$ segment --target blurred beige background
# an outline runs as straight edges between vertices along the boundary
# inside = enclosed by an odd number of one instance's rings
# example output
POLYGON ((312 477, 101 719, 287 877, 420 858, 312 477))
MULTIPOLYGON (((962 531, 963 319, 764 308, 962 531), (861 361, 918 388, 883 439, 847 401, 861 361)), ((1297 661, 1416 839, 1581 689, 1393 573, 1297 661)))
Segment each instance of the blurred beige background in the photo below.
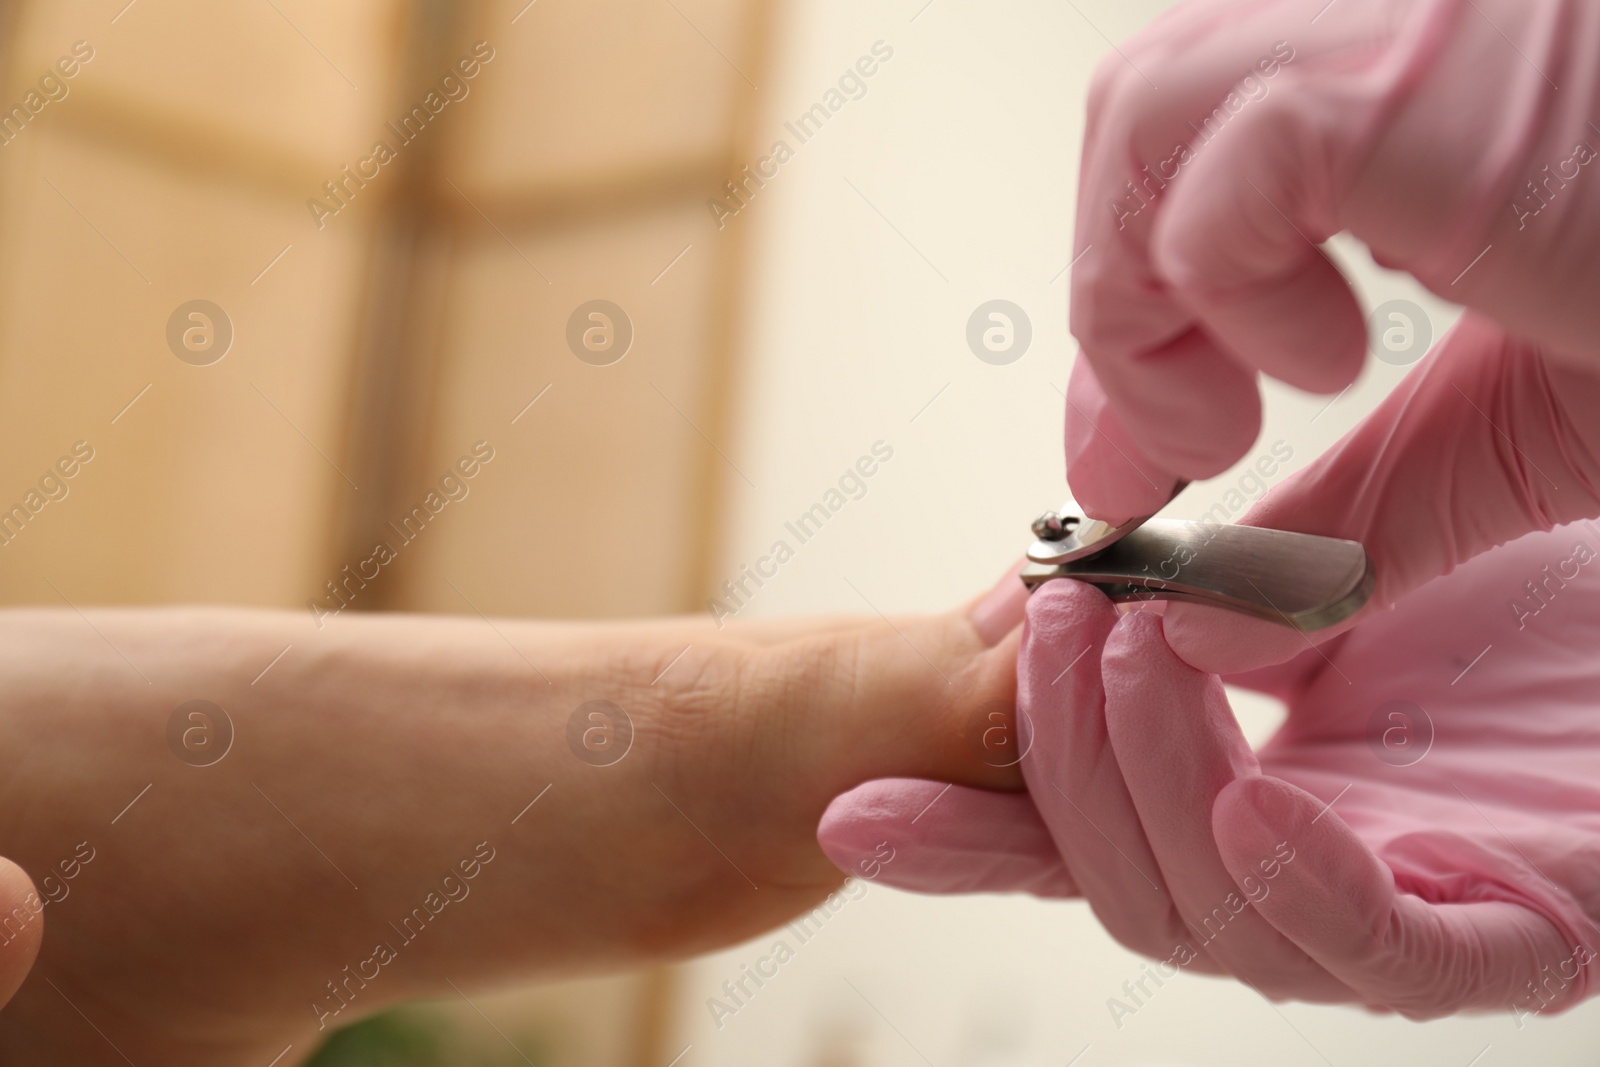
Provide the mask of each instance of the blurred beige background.
MULTIPOLYGON (((233 602, 307 609, 399 519, 479 440, 496 458, 348 608, 597 617, 698 610, 878 441, 894 451, 866 488, 742 607, 737 617, 940 608, 989 585, 1020 551, 1028 518, 1062 498, 1061 407, 1072 345, 1065 326, 1078 141, 1090 71, 1165 3, 777 0, 238 0, 11 0, 3 3, 5 108, 20 102, 82 40, 93 55, 0 139, 0 501, 20 500, 57 458, 85 440, 95 457, 0 553, 0 594, 9 603, 233 602), (306 203, 360 159, 481 40, 493 53, 453 100, 319 228, 306 203), (1030 348, 1006 366, 980 361, 966 345, 967 317, 993 298, 1021 306, 1032 326, 1030 348), (621 306, 634 334, 624 358, 601 367, 578 359, 566 341, 573 310, 596 298, 621 306), (230 349, 175 355, 167 332, 176 308, 200 298, 220 306, 234 334, 230 349), (792 131, 821 102, 829 117, 792 131)), ((665 971, 498 996, 485 1010, 545 1067, 1039 1065, 1591 1063, 1600 1044, 1600 1007, 1516 1027, 1509 1015, 1418 1025, 1344 1009, 1268 1005, 1245 987, 1184 974, 1119 1028, 1105 1005, 1141 963, 1109 942, 1083 906, 1008 899, 925 900, 870 886, 720 1028, 705 1005, 771 938, 665 971)), ((443 1003, 414 1011, 322 1055, 317 1063, 518 1063, 472 1013, 443 1003)), ((1380 362, 1337 400, 1273 389, 1259 452, 1282 440, 1298 468, 1334 440, 1404 373, 1380 362)), ((1441 334, 1455 312, 1337 244, 1367 303, 1413 299, 1441 334)), ((1197 515, 1241 483, 1238 472, 1190 489, 1173 510, 1197 515)), ((1277 712, 1265 700, 1241 697, 1239 714, 1255 737, 1271 731, 1277 712)))

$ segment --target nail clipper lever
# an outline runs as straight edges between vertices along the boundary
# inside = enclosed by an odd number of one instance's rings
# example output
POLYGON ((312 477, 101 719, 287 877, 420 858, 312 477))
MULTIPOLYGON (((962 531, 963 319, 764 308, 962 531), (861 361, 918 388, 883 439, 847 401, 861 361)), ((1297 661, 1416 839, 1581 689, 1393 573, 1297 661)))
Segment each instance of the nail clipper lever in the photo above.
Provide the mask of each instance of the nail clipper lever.
POLYGON ((1167 519, 1135 520, 1115 528, 1099 522, 1048 513, 1033 525, 1038 539, 1028 552, 1029 563, 1020 574, 1030 590, 1055 578, 1074 578, 1094 585, 1115 601, 1166 599, 1206 603, 1312 632, 1352 616, 1368 600, 1374 585, 1374 572, 1363 546, 1359 542, 1253 527, 1167 519))

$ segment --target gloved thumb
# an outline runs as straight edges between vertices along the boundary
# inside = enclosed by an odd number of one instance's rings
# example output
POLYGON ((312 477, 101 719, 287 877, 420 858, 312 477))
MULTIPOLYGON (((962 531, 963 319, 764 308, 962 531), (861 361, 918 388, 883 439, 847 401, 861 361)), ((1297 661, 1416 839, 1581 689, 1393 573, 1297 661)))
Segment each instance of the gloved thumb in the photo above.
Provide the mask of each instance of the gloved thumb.
MULTIPOLYGON (((1491 320, 1469 313, 1375 411, 1318 460, 1279 486, 1244 517, 1244 524, 1357 540, 1366 545, 1377 581, 1368 607, 1341 629, 1482 552, 1531 532, 1600 514, 1600 400, 1600 377, 1547 356, 1537 346, 1511 338, 1491 320)), ((1229 615, 1195 605, 1173 604, 1166 617, 1166 633, 1171 647, 1195 669, 1227 674, 1282 662, 1307 648, 1307 636, 1282 625, 1229 615)), ((1339 631, 1329 630, 1314 636, 1319 641, 1339 631)))
MULTIPOLYGON (((1220 792, 1212 812, 1213 829, 1224 861, 1241 886, 1257 886, 1251 898, 1258 914, 1369 1003, 1390 1007, 1413 1019, 1433 1018, 1465 1010, 1503 1009, 1516 1003, 1545 978, 1552 962, 1569 959, 1577 939, 1537 902, 1496 899, 1509 879, 1487 855, 1474 853, 1458 857, 1475 878, 1500 883, 1495 891, 1463 894, 1459 885, 1419 887, 1413 874, 1411 892, 1400 891, 1390 868, 1326 805, 1298 787, 1273 777, 1253 776, 1235 780, 1220 792)), ((1578 1003, 1586 994, 1589 970, 1584 966, 1579 981, 1565 983, 1550 1011, 1578 1003)))
POLYGON ((881 779, 868 782, 832 800, 818 826, 818 842, 828 857, 845 874, 916 892, 947 894, 970 893, 1026 893, 1047 897, 1071 897, 1079 893, 1032 798, 1027 793, 1000 793, 930 780, 881 779))

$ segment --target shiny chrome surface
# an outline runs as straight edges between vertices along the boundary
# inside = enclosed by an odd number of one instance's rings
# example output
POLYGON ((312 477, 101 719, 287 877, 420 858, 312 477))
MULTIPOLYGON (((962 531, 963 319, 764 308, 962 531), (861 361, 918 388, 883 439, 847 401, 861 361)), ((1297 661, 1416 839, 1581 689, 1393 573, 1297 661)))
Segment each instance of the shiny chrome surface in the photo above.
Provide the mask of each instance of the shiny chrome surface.
MULTIPOLYGON (((1205 603, 1313 632, 1352 616, 1366 602, 1374 587, 1374 574, 1367 554, 1359 542, 1253 527, 1167 519, 1152 519, 1109 530, 1111 537, 1085 543, 1099 546, 1092 552, 1029 551, 1030 562, 1020 574, 1030 589, 1055 578, 1075 578, 1097 586, 1115 601, 1166 599, 1205 603)), ((1065 542, 1040 542, 1034 545, 1063 546, 1065 542)))
MULTIPOLYGON (((1036 539, 1025 554, 1032 563, 1058 565, 1086 558, 1100 552, 1149 521, 1152 516, 1136 517, 1115 527, 1103 521, 1071 514, 1074 506, 1070 500, 1058 511, 1046 512, 1033 522, 1031 528, 1036 539)), ((1173 488, 1167 502, 1177 497, 1190 483, 1179 480, 1173 488)))

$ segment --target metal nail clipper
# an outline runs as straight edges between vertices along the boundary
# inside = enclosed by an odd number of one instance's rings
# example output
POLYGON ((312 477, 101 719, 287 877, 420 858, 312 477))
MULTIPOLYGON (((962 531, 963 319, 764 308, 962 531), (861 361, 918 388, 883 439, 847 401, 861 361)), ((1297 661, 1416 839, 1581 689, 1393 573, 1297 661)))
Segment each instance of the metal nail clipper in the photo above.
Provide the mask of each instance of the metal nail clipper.
POLYGON ((1113 601, 1180 600, 1213 605, 1309 631, 1325 628, 1353 615, 1366 601, 1374 588, 1374 571, 1362 544, 1353 541, 1247 526, 1144 517, 1116 526, 1070 514, 1047 512, 1033 523, 1034 540, 1020 579, 1032 590, 1055 578, 1074 578, 1096 586, 1113 601))

